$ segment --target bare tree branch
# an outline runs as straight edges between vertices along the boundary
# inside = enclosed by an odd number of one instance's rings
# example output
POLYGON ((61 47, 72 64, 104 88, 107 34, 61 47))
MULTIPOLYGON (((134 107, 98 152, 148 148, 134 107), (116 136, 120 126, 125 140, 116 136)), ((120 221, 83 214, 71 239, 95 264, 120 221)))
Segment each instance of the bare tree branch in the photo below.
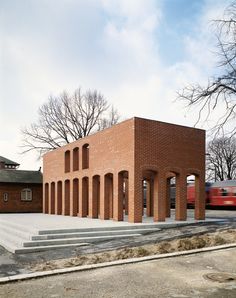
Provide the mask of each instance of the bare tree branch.
POLYGON ((212 140, 210 143, 209 141, 207 148, 206 163, 206 170, 207 176, 208 181, 213 180, 230 180, 236 178, 236 139, 233 137, 223 137, 212 140))
POLYGON ((215 127, 213 127, 216 134, 229 123, 235 123, 236 113, 236 2, 234 1, 230 6, 226 8, 223 19, 213 20, 215 26, 217 38, 217 54, 219 58, 218 68, 220 68, 219 75, 211 78, 205 86, 197 84, 186 86, 183 90, 178 92, 178 98, 187 102, 187 106, 196 108, 198 111, 198 118, 196 124, 201 120, 207 121, 216 107, 220 106, 224 112, 215 127), (204 111, 206 116, 203 119, 203 113, 204 111))
POLYGON ((110 111, 107 100, 96 90, 93 91, 89 90, 83 94, 80 89, 78 89, 71 95, 64 91, 61 95, 56 97, 50 96, 47 102, 40 107, 38 111, 38 121, 23 129, 21 131, 23 138, 22 147, 23 149, 23 154, 31 151, 37 151, 41 157, 46 152, 55 149, 71 142, 77 140, 97 131, 108 127, 118 123, 120 117, 117 111, 112 107, 110 111))

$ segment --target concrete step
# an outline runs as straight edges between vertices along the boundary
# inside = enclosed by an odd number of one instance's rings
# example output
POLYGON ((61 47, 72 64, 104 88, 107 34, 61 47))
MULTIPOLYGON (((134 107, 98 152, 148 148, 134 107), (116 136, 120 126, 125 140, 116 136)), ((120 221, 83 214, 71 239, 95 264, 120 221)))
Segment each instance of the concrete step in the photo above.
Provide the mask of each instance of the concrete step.
POLYGON ((10 221, 2 220, 1 218, 0 223, 0 228, 3 227, 9 227, 22 232, 26 233, 33 234, 37 233, 37 230, 33 229, 28 226, 23 225, 10 221))
POLYGON ((157 228, 151 228, 149 229, 134 229, 124 230, 118 229, 120 230, 100 231, 81 232, 73 233, 62 233, 56 234, 58 233, 53 234, 41 235, 37 235, 31 236, 31 240, 45 240, 54 239, 73 238, 85 237, 104 236, 123 235, 135 233, 144 234, 152 232, 157 232, 161 230, 157 228))
POLYGON ((2 235, 0 232, 0 245, 2 246, 7 250, 12 253, 15 253, 15 251, 18 247, 18 245, 17 245, 11 241, 7 240, 9 239, 3 238, 2 239, 2 235))
POLYGON ((25 242, 23 243, 23 247, 29 247, 54 245, 63 244, 83 243, 92 243, 107 240, 121 239, 129 237, 134 237, 142 235, 137 233, 135 234, 128 234, 124 235, 124 234, 109 236, 101 236, 74 238, 59 239, 47 240, 42 240, 25 242))
POLYGON ((121 231, 128 230, 134 230, 138 229, 149 230, 154 228, 160 230, 157 226, 156 224, 145 224, 147 225, 139 224, 134 224, 136 225, 120 226, 103 227, 87 228, 80 228, 60 229, 55 229, 39 230, 38 233, 39 235, 52 234, 59 234, 72 233, 89 232, 108 231, 123 230, 121 231))
POLYGON ((26 247, 15 247, 12 251, 8 249, 10 251, 16 254, 21 254, 28 253, 39 252, 51 250, 58 249, 66 248, 70 248, 84 246, 91 245, 88 243, 74 243, 70 244, 66 244, 50 245, 44 246, 26 247))
POLYGON ((2 231, 9 235, 9 236, 13 237, 17 237, 22 239, 22 241, 25 240, 30 240, 31 238, 30 233, 21 231, 22 230, 19 230, 10 226, 4 225, 0 225, 0 231, 2 231))
POLYGON ((22 245, 25 240, 18 236, 9 234, 8 232, 1 230, 0 233, 0 245, 1 245, 5 247, 4 244, 5 242, 10 243, 14 246, 22 246, 22 245))

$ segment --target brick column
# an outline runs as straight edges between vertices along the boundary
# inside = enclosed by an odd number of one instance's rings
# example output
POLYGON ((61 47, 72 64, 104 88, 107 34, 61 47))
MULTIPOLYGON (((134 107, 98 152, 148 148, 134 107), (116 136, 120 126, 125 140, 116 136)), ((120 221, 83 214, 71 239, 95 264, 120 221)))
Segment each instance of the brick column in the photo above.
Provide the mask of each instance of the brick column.
POLYGON ((204 220, 205 218, 205 195, 206 197, 205 188, 205 182, 203 177, 201 176, 195 176, 195 219, 198 220, 204 220))
POLYGON ((70 188, 70 184, 71 184, 70 180, 66 180, 64 183, 63 202, 62 200, 62 214, 65 215, 70 215, 70 195, 71 197, 70 188))
MULTIPOLYGON (((107 196, 108 194, 109 208, 109 218, 112 219, 113 219, 113 196, 114 198, 113 191, 113 176, 111 177, 109 177, 107 181, 108 185, 108 192, 107 196)), ((105 193, 106 195, 106 192, 105 193)))
POLYGON ((187 218, 187 184, 186 175, 182 173, 177 175, 176 176, 176 193, 175 212, 175 218, 176 220, 185 221, 187 218))
POLYGON ((124 197, 125 195, 124 201, 125 199, 125 215, 128 215, 128 200, 129 186, 129 182, 128 178, 126 178, 124 179, 125 185, 125 192, 124 197))
POLYGON ((101 175, 100 180, 100 218, 103 219, 109 219, 109 202, 107 200, 107 195, 105 194, 107 191, 106 187, 105 186, 105 176, 103 175, 101 175))
POLYGON ((170 192, 170 184, 171 178, 167 178, 166 181, 166 217, 170 217, 171 215, 171 207, 170 192))
POLYGON ((165 221, 166 209, 166 189, 165 176, 160 173, 159 173, 155 175, 154 180, 153 194, 154 216, 154 221, 165 221))
POLYGON ((113 176, 113 186, 114 184, 113 193, 114 197, 113 202, 113 219, 117 221, 123 221, 123 180, 124 182, 123 175, 120 173, 115 173, 113 176))
POLYGON ((142 222, 143 207, 142 204, 142 180, 140 176, 135 174, 129 173, 129 193, 128 198, 129 196, 128 209, 128 221, 132 223, 137 223, 142 222))

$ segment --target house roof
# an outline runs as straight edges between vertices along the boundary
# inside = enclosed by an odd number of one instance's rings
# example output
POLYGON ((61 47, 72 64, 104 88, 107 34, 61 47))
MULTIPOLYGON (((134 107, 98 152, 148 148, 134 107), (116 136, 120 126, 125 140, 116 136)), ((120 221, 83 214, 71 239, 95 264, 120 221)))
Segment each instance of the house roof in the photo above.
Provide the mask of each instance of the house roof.
POLYGON ((35 171, 19 170, 5 169, 1 169, 0 172, 0 183, 32 183, 41 184, 43 179, 42 173, 39 171, 35 171))
POLYGON ((7 165, 19 166, 20 164, 17 163, 2 156, 0 156, 0 162, 3 162, 7 165))

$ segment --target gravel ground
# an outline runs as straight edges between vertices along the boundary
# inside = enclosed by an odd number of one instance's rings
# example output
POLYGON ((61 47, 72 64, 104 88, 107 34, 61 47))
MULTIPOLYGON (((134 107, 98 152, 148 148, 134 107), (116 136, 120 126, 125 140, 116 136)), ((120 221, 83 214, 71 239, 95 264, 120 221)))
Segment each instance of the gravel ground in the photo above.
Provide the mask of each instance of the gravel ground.
POLYGON ((0 286, 0 297, 25 298, 75 297, 104 298, 128 298, 132 297, 139 298, 148 297, 175 298, 179 297, 186 298, 220 298, 224 297, 231 298, 236 298, 236 281, 232 279, 220 282, 210 280, 204 277, 212 273, 220 275, 226 273, 234 278, 236 274, 236 248, 225 250, 201 253, 202 254, 191 255, 139 263, 123 265, 54 276, 12 283, 4 284, 0 286))

